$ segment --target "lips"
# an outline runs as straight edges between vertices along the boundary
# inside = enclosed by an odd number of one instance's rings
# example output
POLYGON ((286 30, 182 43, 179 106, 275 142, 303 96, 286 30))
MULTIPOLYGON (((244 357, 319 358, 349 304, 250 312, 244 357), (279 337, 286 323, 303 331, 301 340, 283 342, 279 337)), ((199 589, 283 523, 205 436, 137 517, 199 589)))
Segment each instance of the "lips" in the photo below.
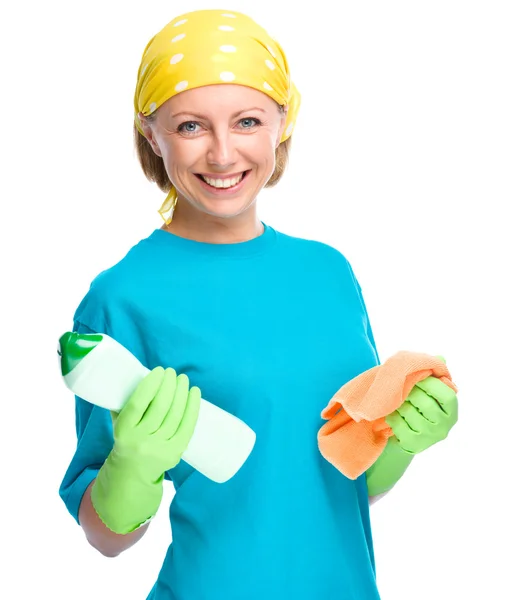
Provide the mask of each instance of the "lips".
POLYGON ((209 191, 216 194, 225 194, 237 191, 248 177, 251 171, 247 170, 242 173, 233 174, 226 177, 218 177, 211 174, 195 174, 200 181, 202 186, 209 191))
POLYGON ((243 172, 239 174, 234 176, 223 178, 209 177, 211 176, 201 175, 204 181, 213 187, 217 188, 224 189, 232 187, 240 182, 243 176, 243 172))

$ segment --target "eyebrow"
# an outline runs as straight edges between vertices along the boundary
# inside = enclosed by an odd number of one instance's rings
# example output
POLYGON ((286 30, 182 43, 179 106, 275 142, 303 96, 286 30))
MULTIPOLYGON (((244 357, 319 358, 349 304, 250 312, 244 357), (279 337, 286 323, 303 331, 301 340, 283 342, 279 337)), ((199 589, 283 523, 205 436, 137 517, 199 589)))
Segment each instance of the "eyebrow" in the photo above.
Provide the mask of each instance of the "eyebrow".
MULTIPOLYGON (((195 117, 202 119, 207 119, 206 115, 203 115, 196 113, 186 111, 182 111, 182 112, 171 114, 171 118, 175 118, 182 115, 190 116, 195 117)), ((240 114, 256 110, 265 113, 267 111, 259 107, 251 107, 253 108, 243 109, 233 114, 233 118, 237 118, 240 114)))

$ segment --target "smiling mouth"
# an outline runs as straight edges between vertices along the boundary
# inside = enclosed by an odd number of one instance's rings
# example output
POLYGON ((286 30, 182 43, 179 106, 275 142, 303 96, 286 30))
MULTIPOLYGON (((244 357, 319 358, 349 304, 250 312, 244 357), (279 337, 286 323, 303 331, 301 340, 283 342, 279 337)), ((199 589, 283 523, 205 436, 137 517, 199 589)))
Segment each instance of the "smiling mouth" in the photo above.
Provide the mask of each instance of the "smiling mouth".
POLYGON ((240 185, 245 178, 250 172, 249 170, 233 177, 217 179, 199 174, 195 174, 199 179, 207 185, 207 186, 216 190, 230 190, 240 185))

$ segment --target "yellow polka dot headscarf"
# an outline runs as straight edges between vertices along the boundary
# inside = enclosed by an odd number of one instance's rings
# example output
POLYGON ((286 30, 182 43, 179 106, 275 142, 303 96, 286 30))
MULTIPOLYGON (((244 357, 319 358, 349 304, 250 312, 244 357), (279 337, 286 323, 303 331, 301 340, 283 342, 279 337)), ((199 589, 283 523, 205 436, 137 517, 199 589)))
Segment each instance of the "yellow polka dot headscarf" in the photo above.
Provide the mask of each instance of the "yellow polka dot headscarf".
MULTIPOLYGON (((293 131, 300 104, 300 94, 292 82, 285 54, 279 44, 260 26, 247 16, 234 11, 216 10, 200 10, 181 15, 169 23, 151 39, 144 51, 138 74, 134 100, 135 120, 138 131, 143 134, 137 113, 148 116, 173 96, 183 91, 212 84, 233 83, 247 86, 265 93, 280 105, 288 107, 286 126, 281 141, 288 139, 293 131)), ((166 223, 170 223, 177 198, 176 189, 172 187, 159 212, 166 223)))

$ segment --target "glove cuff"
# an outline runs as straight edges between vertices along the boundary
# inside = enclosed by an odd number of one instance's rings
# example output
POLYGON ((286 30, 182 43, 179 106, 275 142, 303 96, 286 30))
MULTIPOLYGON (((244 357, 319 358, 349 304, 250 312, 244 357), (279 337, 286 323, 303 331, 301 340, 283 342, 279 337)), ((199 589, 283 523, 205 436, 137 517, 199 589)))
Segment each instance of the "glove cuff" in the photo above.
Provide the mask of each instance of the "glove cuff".
POLYGON ((106 527, 117 534, 126 534, 136 530, 150 521, 156 514, 162 500, 163 492, 163 474, 158 480, 153 482, 145 480, 138 476, 137 471, 131 471, 128 465, 121 465, 115 459, 114 452, 112 452, 101 468, 91 489, 91 502, 97 514, 106 527))
POLYGON ((401 478, 412 461, 415 455, 407 452, 401 447, 395 437, 393 436, 389 438, 386 446, 382 453, 373 465, 366 471, 366 478, 369 497, 377 496, 390 490, 401 478))

